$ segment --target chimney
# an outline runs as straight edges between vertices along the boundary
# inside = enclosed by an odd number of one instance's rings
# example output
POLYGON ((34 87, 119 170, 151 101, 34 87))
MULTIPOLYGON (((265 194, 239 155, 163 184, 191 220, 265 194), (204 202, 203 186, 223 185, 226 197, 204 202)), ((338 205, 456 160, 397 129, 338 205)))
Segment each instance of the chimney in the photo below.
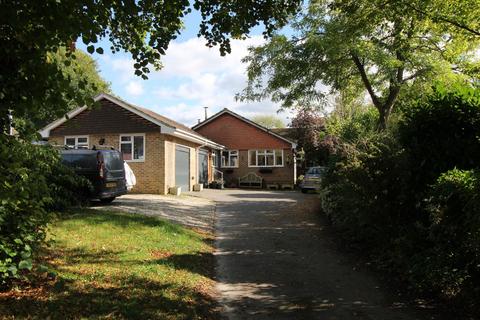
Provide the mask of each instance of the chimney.
POLYGON ((197 119, 198 123, 202 122, 201 121, 201 119, 197 119))
POLYGON ((207 120, 208 116, 207 115, 207 111, 208 107, 204 107, 205 113, 205 120, 207 120))

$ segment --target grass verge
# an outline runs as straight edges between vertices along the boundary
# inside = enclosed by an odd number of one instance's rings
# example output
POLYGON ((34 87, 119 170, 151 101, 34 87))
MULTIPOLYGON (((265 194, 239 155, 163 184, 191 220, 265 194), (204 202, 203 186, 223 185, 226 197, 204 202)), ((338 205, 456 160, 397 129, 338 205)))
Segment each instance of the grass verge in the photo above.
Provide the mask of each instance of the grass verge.
POLYGON ((129 214, 82 209, 76 211, 52 225, 50 236, 55 240, 50 248, 46 249, 43 255, 50 271, 7 292, 0 293, 0 315, 4 318, 52 318, 56 319, 77 318, 136 319, 217 319, 213 294, 213 282, 212 278, 213 262, 212 236, 190 230, 155 218, 129 214))

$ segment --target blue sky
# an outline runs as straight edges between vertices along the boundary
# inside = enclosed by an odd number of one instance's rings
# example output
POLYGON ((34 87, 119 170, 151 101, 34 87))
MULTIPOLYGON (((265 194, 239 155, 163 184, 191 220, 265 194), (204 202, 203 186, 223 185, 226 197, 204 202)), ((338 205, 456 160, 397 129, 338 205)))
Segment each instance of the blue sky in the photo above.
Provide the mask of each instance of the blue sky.
MULTIPOLYGON (((248 46, 258 45, 264 42, 260 29, 256 29, 247 40, 232 40, 232 53, 221 58, 218 48, 207 48, 203 39, 197 38, 198 27, 200 20, 199 14, 194 11, 185 18, 185 29, 175 41, 171 42, 166 54, 162 59, 163 69, 159 71, 152 70, 147 81, 134 75, 133 62, 129 53, 110 53, 107 41, 103 41, 104 55, 93 54, 99 66, 101 76, 111 83, 112 92, 129 102, 147 108, 173 119, 190 126, 196 124, 198 119, 204 119, 204 107, 208 107, 209 116, 226 107, 247 117, 262 114, 276 114, 284 120, 286 125, 289 121, 290 114, 285 112, 277 114, 278 105, 268 100, 252 103, 236 102, 234 98, 236 93, 240 92, 246 85, 246 65, 239 61, 246 55, 248 46)), ((79 42, 79 48, 85 50, 85 46, 79 42)))

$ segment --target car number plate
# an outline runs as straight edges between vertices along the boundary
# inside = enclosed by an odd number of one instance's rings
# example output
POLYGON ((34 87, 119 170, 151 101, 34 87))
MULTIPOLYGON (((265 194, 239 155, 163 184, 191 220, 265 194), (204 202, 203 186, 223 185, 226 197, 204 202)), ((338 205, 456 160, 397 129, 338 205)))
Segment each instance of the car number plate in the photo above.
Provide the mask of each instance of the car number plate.
POLYGON ((106 183, 106 187, 109 188, 113 188, 117 186, 117 183, 115 182, 109 182, 111 183, 106 183))

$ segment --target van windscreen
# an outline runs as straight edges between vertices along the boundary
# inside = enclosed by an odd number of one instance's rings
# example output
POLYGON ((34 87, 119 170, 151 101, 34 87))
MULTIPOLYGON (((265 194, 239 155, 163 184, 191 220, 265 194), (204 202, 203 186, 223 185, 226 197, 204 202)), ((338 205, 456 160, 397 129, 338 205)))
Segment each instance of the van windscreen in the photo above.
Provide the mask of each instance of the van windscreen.
POLYGON ((97 160, 95 154, 89 153, 91 154, 75 154, 71 153, 73 154, 63 154, 61 155, 63 164, 76 170, 96 170, 97 168, 97 160))
POLYGON ((118 170, 123 170, 124 166, 123 161, 119 152, 103 152, 103 158, 106 169, 109 170, 113 171, 118 170))

